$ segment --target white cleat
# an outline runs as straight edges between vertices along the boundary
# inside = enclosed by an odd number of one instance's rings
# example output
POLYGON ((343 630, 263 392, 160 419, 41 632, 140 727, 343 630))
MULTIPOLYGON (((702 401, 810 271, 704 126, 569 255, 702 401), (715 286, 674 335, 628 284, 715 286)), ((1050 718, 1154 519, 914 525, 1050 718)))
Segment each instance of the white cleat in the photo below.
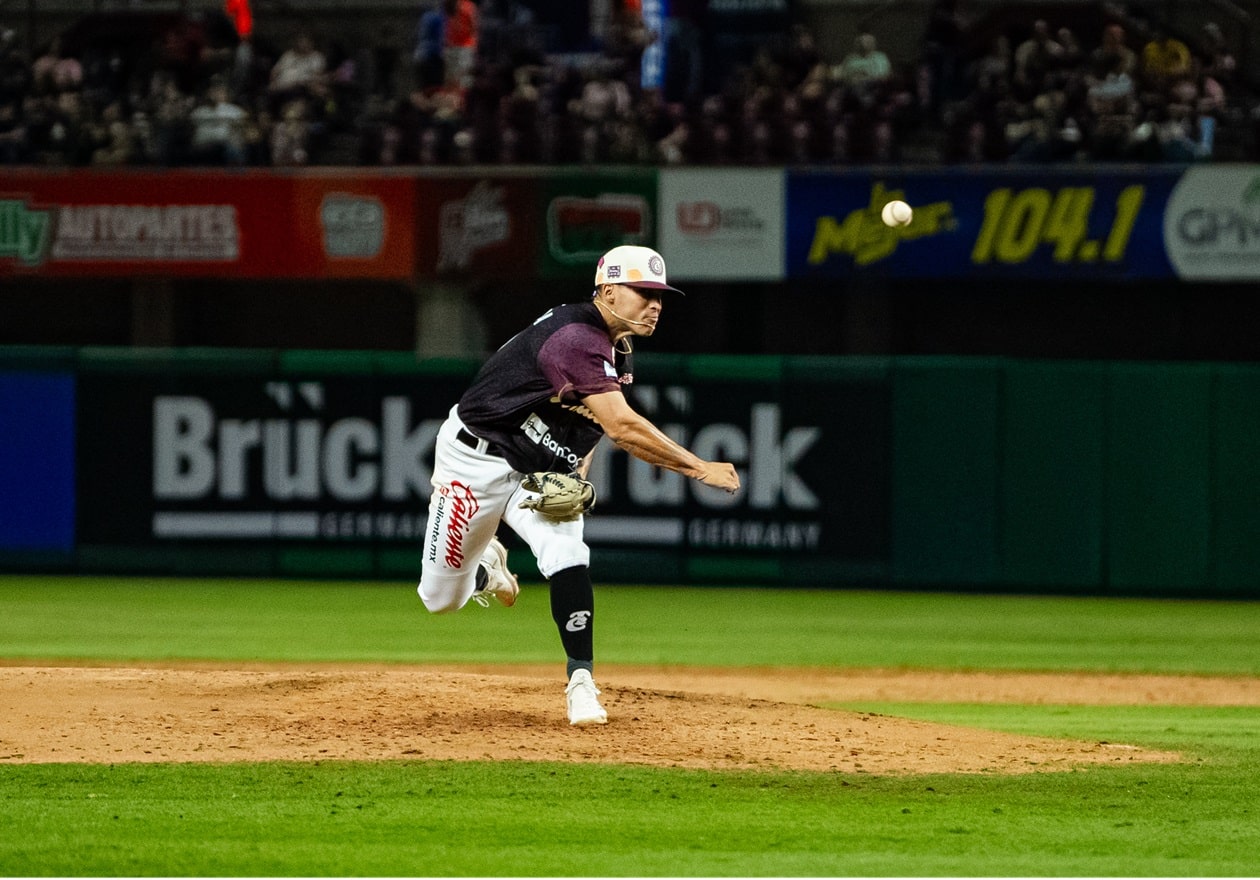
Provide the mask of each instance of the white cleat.
POLYGON ((570 725, 607 724, 607 713, 598 700, 599 690, 594 683, 590 672, 584 669, 577 669, 573 674, 566 688, 568 714, 570 725))
POLYGON ((519 593, 519 585, 517 579, 507 568, 508 555, 505 546, 496 538, 492 539, 479 560, 479 564, 487 573, 488 578, 485 587, 473 593, 473 600, 484 607, 488 607, 489 601, 488 596, 492 596, 505 607, 511 607, 515 602, 519 593))

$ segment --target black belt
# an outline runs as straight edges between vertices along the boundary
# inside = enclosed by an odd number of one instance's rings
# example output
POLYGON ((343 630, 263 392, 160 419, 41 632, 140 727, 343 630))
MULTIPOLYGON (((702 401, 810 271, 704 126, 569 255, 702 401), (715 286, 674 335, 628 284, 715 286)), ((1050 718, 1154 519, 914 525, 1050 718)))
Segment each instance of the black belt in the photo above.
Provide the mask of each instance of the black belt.
POLYGON ((489 442, 479 438, 474 435, 465 428, 460 428, 457 434, 457 439, 462 443, 479 453, 484 453, 488 450, 489 442))

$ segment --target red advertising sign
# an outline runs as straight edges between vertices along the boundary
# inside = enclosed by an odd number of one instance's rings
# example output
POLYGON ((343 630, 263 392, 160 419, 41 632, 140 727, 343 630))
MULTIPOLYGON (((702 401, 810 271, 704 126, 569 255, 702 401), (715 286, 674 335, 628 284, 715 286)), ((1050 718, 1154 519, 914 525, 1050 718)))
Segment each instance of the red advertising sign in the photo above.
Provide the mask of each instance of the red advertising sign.
POLYGON ((417 180, 418 248, 417 273, 424 277, 518 277, 534 275, 539 233, 536 217, 537 185, 535 178, 509 175, 489 176, 469 175, 435 177, 417 180))
POLYGON ((65 171, 11 171, 0 179, 0 275, 270 278, 411 278, 415 267, 415 181, 411 176, 363 175, 309 171, 291 173, 198 171, 134 172, 65 171))

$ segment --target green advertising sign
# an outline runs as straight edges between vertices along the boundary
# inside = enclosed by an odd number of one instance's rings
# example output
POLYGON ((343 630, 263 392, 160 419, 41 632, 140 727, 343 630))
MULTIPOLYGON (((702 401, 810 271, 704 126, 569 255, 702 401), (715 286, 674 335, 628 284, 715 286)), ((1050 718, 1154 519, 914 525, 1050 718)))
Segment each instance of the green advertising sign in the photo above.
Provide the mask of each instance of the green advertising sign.
POLYGON ((540 242, 539 272, 542 278, 567 278, 593 277, 596 263, 600 256, 613 247, 624 244, 654 245, 656 234, 654 226, 657 192, 657 172, 653 169, 619 172, 602 172, 593 170, 577 174, 558 174, 547 178, 541 185, 541 213, 545 226, 540 242))

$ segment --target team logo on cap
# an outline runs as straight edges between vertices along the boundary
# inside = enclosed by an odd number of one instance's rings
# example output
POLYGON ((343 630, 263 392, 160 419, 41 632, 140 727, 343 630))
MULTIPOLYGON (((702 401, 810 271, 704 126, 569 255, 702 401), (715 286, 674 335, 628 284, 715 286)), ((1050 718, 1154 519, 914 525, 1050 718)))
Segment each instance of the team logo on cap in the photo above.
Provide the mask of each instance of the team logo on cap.
POLYGON ((655 275, 662 275, 664 272, 664 266, 663 261, 658 255, 653 255, 648 262, 648 269, 655 275))

